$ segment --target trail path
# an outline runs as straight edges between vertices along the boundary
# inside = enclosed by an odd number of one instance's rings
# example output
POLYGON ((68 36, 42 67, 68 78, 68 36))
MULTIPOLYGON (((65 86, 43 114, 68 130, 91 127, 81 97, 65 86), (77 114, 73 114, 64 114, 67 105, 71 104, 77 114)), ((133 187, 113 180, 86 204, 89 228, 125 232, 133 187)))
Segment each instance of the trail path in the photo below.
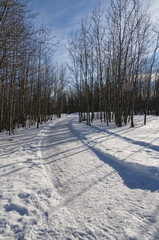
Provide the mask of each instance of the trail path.
POLYGON ((4 134, 0 143, 1 150, 0 153, 0 182, 1 186, 0 199, 1 208, 0 227, 0 239, 24 239, 28 240, 45 239, 71 240, 78 239, 83 240, 92 239, 102 240, 106 239, 141 240, 155 240, 159 239, 159 168, 158 159, 159 147, 159 137, 154 127, 159 123, 154 119, 153 134, 151 129, 147 132, 138 126, 134 129, 126 128, 118 129, 111 127, 107 128, 97 122, 90 127, 83 123, 78 125, 78 115, 70 115, 57 122, 50 122, 42 126, 40 130, 28 130, 27 134, 22 133, 18 135, 7 138, 4 134))
MULTIPOLYGON (((89 128, 85 125, 77 126, 77 118, 71 116, 51 127, 44 141, 43 158, 46 163, 50 173, 51 179, 60 197, 60 208, 63 209, 63 223, 57 227, 61 229, 61 239, 66 236, 71 239, 117 239, 140 239, 141 235, 143 239, 156 239, 156 234, 159 234, 157 225, 159 220, 158 210, 159 206, 156 200, 159 199, 158 192, 154 192, 159 188, 159 179, 153 175, 158 174, 158 169, 153 166, 147 166, 132 162, 122 160, 123 155, 127 158, 128 155, 135 155, 136 151, 140 155, 144 154, 144 158, 146 152, 139 150, 143 149, 143 144, 134 145, 134 141, 122 137, 108 132, 102 132, 97 126, 89 128), (130 153, 125 149, 129 149, 130 153), (105 141, 109 142, 107 145, 105 141)), ((150 152, 156 156, 157 152, 150 152)))

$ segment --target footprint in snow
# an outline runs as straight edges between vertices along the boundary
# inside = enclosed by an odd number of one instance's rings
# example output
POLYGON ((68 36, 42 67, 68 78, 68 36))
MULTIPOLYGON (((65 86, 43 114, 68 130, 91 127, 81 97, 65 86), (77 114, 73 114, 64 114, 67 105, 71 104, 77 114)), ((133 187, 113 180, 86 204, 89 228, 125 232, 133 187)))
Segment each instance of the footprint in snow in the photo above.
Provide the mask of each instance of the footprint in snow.
POLYGON ((14 211, 18 212, 21 216, 27 215, 28 217, 29 213, 27 209, 28 208, 23 207, 13 203, 9 203, 11 204, 5 204, 4 207, 6 211, 7 212, 14 211))

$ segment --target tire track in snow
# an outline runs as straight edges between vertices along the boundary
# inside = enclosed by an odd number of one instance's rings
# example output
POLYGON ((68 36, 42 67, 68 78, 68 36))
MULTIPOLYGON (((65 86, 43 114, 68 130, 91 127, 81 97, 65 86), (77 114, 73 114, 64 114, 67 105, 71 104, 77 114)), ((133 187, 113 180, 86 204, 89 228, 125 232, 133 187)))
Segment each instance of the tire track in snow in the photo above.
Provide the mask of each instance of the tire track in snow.
MULTIPOLYGON (((79 136, 75 136, 70 127, 70 122, 74 116, 73 116, 53 126, 48 136, 46 136, 46 145, 49 148, 42 152, 44 160, 48 164, 51 171, 52 181, 58 192, 61 197, 60 204, 57 208, 58 212, 63 211, 63 217, 62 217, 56 213, 60 221, 62 222, 61 227, 61 234, 59 235, 67 239, 66 235, 71 239, 108 239, 109 231, 112 231, 108 222, 104 229, 102 226, 103 219, 92 219, 94 214, 95 214, 94 201, 99 201, 100 195, 103 196, 103 191, 106 191, 104 182, 117 177, 116 172, 109 167, 106 167, 104 163, 100 163, 99 159, 87 145, 79 139, 79 136), (91 196, 97 200, 90 200, 91 196), (108 225, 108 231, 104 230, 108 225), (99 192, 99 186, 101 186, 101 190, 99 192)), ((105 213, 104 221, 109 222, 109 218, 106 213, 108 210, 111 217, 111 208, 103 210, 99 209, 100 212, 105 213)))

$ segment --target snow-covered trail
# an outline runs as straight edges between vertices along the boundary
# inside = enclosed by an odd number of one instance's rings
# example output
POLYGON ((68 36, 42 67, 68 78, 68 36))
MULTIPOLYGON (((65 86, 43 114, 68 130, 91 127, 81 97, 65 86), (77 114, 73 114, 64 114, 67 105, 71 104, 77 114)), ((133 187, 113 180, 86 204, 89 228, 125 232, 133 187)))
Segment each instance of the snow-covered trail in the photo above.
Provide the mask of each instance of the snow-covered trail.
POLYGON ((51 239, 64 240, 62 239, 72 240, 76 239, 83 240, 92 239, 103 240, 112 240, 116 239, 123 240, 159 240, 159 136, 158 129, 159 119, 155 117, 148 117, 148 125, 143 127, 141 123, 141 118, 137 119, 138 124, 136 128, 132 129, 127 126, 119 129, 112 126, 107 128, 97 120, 89 127, 84 123, 78 124, 78 115, 66 115, 60 120, 54 120, 41 126, 40 129, 31 129, 17 133, 15 136, 8 136, 2 133, 0 141, 0 239, 8 240, 12 239, 22 240, 51 239))
MULTIPOLYGON (((43 150, 43 158, 46 163, 51 181, 55 187, 60 198, 60 203, 58 207, 60 210, 59 224, 57 230, 59 233, 58 239, 142 239, 159 239, 159 229, 158 225, 159 221, 159 193, 155 190, 159 190, 158 167, 143 165, 134 161, 128 161, 127 156, 128 152, 124 150, 122 155, 127 161, 115 156, 114 151, 117 144, 124 149, 129 148, 132 156, 138 150, 134 144, 133 140, 129 141, 125 138, 116 135, 112 146, 104 145, 104 139, 115 136, 107 132, 101 133, 101 129, 94 127, 90 128, 83 124, 77 127, 77 117, 75 122, 75 116, 69 116, 68 118, 51 127, 49 132, 45 138, 45 142, 43 150), (102 144, 96 143, 93 139, 100 140, 103 136, 102 144), (61 211, 63 212, 61 220, 61 211)), ((138 148, 143 148, 143 144, 139 144, 138 148)), ((141 151, 139 155, 144 154, 145 158, 145 152, 141 151)), ((152 150, 151 154, 157 154, 152 150)), ((57 219, 53 216, 56 223, 57 219)))

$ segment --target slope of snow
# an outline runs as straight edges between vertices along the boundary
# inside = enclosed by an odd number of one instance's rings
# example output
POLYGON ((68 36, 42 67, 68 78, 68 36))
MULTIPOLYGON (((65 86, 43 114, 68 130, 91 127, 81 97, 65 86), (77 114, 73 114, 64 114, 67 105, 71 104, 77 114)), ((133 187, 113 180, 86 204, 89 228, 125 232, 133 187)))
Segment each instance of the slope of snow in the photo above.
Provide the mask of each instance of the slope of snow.
POLYGON ((65 239, 70 240, 79 239, 83 240, 88 239, 101 239, 154 240, 159 239, 159 132, 159 118, 154 116, 149 116, 147 125, 143 127, 143 116, 135 116, 135 128, 130 128, 129 125, 117 128, 112 124, 108 127, 95 120, 91 127, 87 126, 85 122, 78 124, 78 116, 76 115, 63 115, 61 120, 55 119, 41 126, 40 129, 33 128, 28 130, 19 130, 15 135, 9 136, 5 134, 0 134, 0 239, 24 239, 28 240, 35 239, 57 239, 61 240, 65 239))

